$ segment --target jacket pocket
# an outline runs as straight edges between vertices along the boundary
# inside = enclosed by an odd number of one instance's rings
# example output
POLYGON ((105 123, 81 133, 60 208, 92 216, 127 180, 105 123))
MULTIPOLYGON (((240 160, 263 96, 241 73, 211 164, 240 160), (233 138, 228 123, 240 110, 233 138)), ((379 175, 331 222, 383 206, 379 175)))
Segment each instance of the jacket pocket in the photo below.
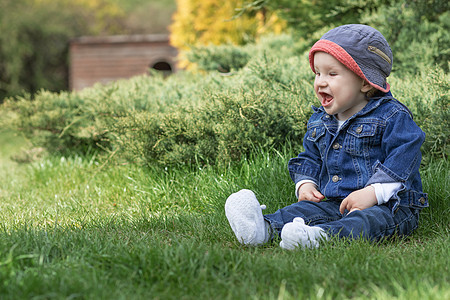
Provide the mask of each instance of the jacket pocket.
POLYGON ((352 124, 347 130, 347 134, 344 143, 344 150, 348 153, 358 156, 364 155, 365 152, 367 154, 369 147, 373 147, 377 145, 380 145, 381 141, 380 142, 381 137, 377 134, 378 128, 377 124, 366 123, 352 124))
POLYGON ((313 143, 317 148, 319 152, 321 157, 323 158, 325 153, 326 147, 326 142, 324 137, 326 133, 326 130, 324 126, 316 126, 308 129, 306 138, 308 141, 313 143))
POLYGON ((307 134, 307 138, 309 141, 316 142, 325 134, 325 127, 323 126, 316 126, 308 129, 307 134))

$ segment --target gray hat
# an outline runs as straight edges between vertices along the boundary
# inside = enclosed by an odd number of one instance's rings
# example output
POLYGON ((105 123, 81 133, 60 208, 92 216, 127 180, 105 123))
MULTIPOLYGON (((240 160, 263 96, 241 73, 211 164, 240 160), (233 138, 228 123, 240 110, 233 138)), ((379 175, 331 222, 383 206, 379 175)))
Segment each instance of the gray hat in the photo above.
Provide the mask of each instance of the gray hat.
POLYGON ((309 53, 309 59, 311 68, 314 72, 314 53, 319 51, 328 53, 334 57, 360 77, 367 81, 370 85, 379 90, 384 92, 388 92, 390 87, 386 80, 392 69, 393 56, 390 46, 382 34, 378 31, 370 26, 358 24, 350 24, 337 27, 324 34, 321 39, 314 44, 309 53))

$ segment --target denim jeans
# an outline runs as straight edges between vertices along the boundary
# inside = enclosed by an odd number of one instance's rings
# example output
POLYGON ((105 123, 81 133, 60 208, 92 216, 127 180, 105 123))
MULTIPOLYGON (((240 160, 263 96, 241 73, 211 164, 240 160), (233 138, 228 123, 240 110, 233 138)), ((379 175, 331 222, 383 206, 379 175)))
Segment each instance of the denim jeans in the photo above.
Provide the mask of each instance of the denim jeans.
POLYGON ((410 235, 418 226, 419 210, 414 208, 401 206, 393 212, 391 207, 393 200, 383 205, 378 205, 359 211, 347 212, 343 215, 339 212, 340 200, 328 200, 317 203, 309 201, 301 201, 280 209, 272 214, 264 215, 265 220, 269 222, 271 227, 275 233, 281 234, 281 230, 286 223, 292 222, 295 217, 302 217, 308 226, 318 226, 325 230, 329 236, 336 236, 340 238, 347 238, 354 239, 363 238, 369 240, 376 241, 386 237, 410 235))

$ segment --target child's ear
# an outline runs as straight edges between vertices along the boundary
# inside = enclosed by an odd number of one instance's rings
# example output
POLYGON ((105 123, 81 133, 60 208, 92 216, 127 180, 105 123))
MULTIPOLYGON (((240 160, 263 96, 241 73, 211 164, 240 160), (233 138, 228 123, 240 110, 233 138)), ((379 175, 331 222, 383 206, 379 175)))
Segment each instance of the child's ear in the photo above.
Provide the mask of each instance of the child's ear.
POLYGON ((365 80, 363 80, 362 83, 361 92, 366 93, 372 89, 372 86, 365 80))

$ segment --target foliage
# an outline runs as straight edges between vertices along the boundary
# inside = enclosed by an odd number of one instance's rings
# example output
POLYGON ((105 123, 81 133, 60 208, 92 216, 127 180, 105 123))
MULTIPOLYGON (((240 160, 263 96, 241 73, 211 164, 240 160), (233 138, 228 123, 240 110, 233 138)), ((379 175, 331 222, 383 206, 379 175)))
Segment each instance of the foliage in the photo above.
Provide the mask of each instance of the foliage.
POLYGON ((300 146, 300 137, 305 131, 305 124, 304 119, 308 117, 304 112, 304 108, 307 103, 303 97, 282 90, 276 87, 274 92, 270 92, 267 87, 262 91, 257 90, 266 84, 260 82, 255 88, 247 92, 242 89, 234 92, 224 91, 203 95, 209 99, 208 103, 196 110, 181 108, 172 113, 161 116, 150 114, 144 114, 123 120, 116 124, 122 128, 126 128, 128 133, 132 130, 139 132, 139 136, 127 134, 120 134, 119 139, 127 150, 138 142, 143 141, 141 149, 134 153, 130 152, 135 158, 143 158, 145 163, 150 164, 158 163, 165 166, 169 165, 197 163, 202 164, 228 163, 249 155, 253 151, 260 147, 267 148, 278 147, 293 139, 295 146, 300 146))
POLYGON ((330 29, 343 24, 355 23, 359 23, 359 18, 363 12, 371 12, 381 5, 388 4, 395 1, 389 0, 371 0, 367 1, 353 0, 305 0, 301 1, 279 0, 261 0, 255 1, 251 0, 247 0, 245 6, 247 10, 257 11, 267 9, 276 12, 298 36, 306 40, 311 40, 312 35, 317 31, 324 31, 321 29, 326 28, 330 29))
POLYGON ((91 1, 81 0, 74 1, 60 0, 56 1, 44 0, 5 0, 0 2, 0 101, 7 96, 29 93, 34 93, 41 89, 56 91, 67 89, 68 75, 67 71, 68 61, 68 45, 71 38, 82 34, 86 35, 118 32, 120 25, 121 12, 119 8, 109 4, 104 0, 91 1))
POLYGON ((243 49, 229 45, 218 45, 220 46, 200 47, 193 48, 186 56, 188 60, 196 65, 199 69, 207 71, 219 71, 223 73, 227 73, 233 70, 241 69, 243 67, 247 64, 250 58, 250 54, 243 49))
POLYGON ((250 43, 239 47, 230 45, 206 46, 193 47, 190 51, 185 52, 187 58, 190 62, 193 69, 205 71, 217 71, 225 73, 238 70, 246 66, 251 59, 255 57, 263 57, 267 53, 274 53, 278 57, 287 57, 294 56, 298 51, 298 47, 290 35, 281 34, 279 35, 266 35, 261 37, 257 44, 250 43))
POLYGON ((406 72, 412 74, 418 73, 425 68, 436 65, 448 72, 449 71, 450 51, 450 14, 448 7, 448 1, 444 1, 448 9, 443 9, 443 2, 437 1, 431 1, 430 5, 436 5, 433 10, 423 8, 420 1, 414 1, 409 6, 402 2, 388 6, 383 6, 378 9, 376 13, 363 15, 360 21, 370 24, 382 32, 390 43, 394 56, 394 60, 393 69, 402 72, 406 72))
MULTIPOLYGON (((41 91, 33 101, 28 94, 19 98, 14 104, 14 111, 21 116, 17 121, 16 126, 21 129, 30 137, 34 137, 33 141, 35 145, 44 145, 51 152, 61 152, 62 154, 70 152, 75 153, 79 152, 84 153, 88 152, 91 148, 107 147, 109 143, 106 139, 107 133, 106 128, 103 122, 112 118, 103 118, 108 112, 102 111, 102 107, 95 111, 86 106, 86 100, 79 97, 75 94, 64 92, 59 94, 41 91)), ((120 108, 116 104, 114 113, 118 115, 120 108)), ((8 101, 5 106, 8 107, 8 101)))
MULTIPOLYGON (((204 74, 187 72, 180 72, 165 79, 158 75, 138 77, 104 86, 99 85, 76 93, 64 93, 56 94, 42 91, 36 95, 33 101, 28 97, 9 99, 3 106, 3 111, 10 111, 8 122, 21 129, 33 140, 36 146, 42 146, 52 151, 85 153, 97 149, 146 165, 158 164, 165 166, 196 163, 203 165, 210 164, 226 164, 250 156, 255 149, 279 149, 288 142, 296 149, 300 149, 307 119, 311 113, 310 104, 318 104, 312 88, 313 74, 310 70, 306 53, 298 56, 293 38, 286 35, 268 38, 259 44, 252 44, 232 50, 253 55, 242 69, 235 69, 225 76, 215 70, 204 74), (281 43, 286 47, 278 47, 281 43)), ((395 73, 389 78, 394 96, 411 109, 419 126, 426 132, 427 138, 423 147, 426 163, 435 158, 448 158, 449 107, 448 102, 448 74, 442 70, 429 67, 414 75, 395 73)))
MULTIPOLYGON (((194 46, 203 46, 225 44, 236 44, 240 45, 251 42, 254 42, 257 37, 264 33, 273 32, 280 32, 284 27, 284 23, 274 14, 267 10, 255 13, 242 13, 239 17, 235 17, 238 10, 242 7, 243 1, 239 0, 226 1, 210 0, 206 1, 202 0, 177 0, 177 10, 173 18, 174 22, 170 26, 171 37, 171 44, 181 50, 187 50, 194 46)), ((180 67, 189 67, 189 62, 183 57, 181 57, 180 67)))
POLYGON ((310 110, 310 101, 313 97, 310 72, 294 72, 298 68, 308 68, 305 60, 294 57, 281 61, 272 54, 254 58, 246 68, 230 76, 222 76, 217 73, 207 75, 180 73, 166 79, 156 76, 149 77, 145 76, 128 81, 121 81, 108 86, 99 86, 76 93, 63 93, 57 94, 42 92, 36 95, 32 102, 29 97, 9 99, 3 107, 14 112, 9 120, 31 137, 36 145, 43 145, 51 151, 86 151, 90 149, 105 148, 114 151, 119 149, 128 157, 149 164, 156 162, 164 164, 191 163, 197 160, 203 163, 225 163, 249 154, 253 147, 278 147, 290 139, 299 145, 310 110))
POLYGON ((64 88, 67 77, 64 71, 64 63, 67 52, 67 42, 70 36, 82 26, 64 11, 59 11, 57 5, 49 4, 44 6, 35 2, 23 0, 19 1, 10 0, 0 2, 0 100, 5 96, 19 94, 23 90, 33 92, 42 87, 51 90, 58 90, 64 88), (73 22, 74 27, 62 30, 61 24, 65 22, 73 22))
POLYGON ((170 105, 179 100, 184 93, 193 96, 202 90, 196 91, 196 87, 189 83, 195 76, 186 79, 186 86, 163 85, 163 78, 154 76, 150 81, 148 77, 138 77, 125 82, 120 82, 107 86, 98 85, 90 89, 86 89, 81 92, 62 92, 58 94, 45 91, 41 91, 35 95, 33 99, 28 95, 9 99, 3 104, 3 108, 15 112, 4 119, 9 123, 13 124, 31 138, 34 145, 43 145, 52 152, 57 151, 64 153, 73 152, 85 153, 92 150, 99 149, 108 150, 111 146, 110 140, 114 139, 110 131, 111 124, 117 119, 125 115, 131 115, 138 111, 152 111, 156 113, 169 109, 170 105))
POLYGON ((137 1, 102 0, 1 0, 0 5, 0 104, 7 96, 22 95, 28 93, 32 95, 42 89, 53 91, 67 90, 68 86, 68 66, 69 62, 68 49, 70 39, 83 35, 104 35, 134 33, 153 33, 148 29, 163 31, 170 21, 170 16, 174 10, 174 0, 171 7, 166 1, 156 0, 141 2, 137 1), (154 10, 159 10, 160 14, 148 21, 149 16, 155 15, 154 10))
POLYGON ((450 104, 449 99, 450 81, 449 74, 440 69, 431 68, 427 68, 419 74, 412 77, 407 77, 415 80, 393 78, 392 83, 394 96, 396 96, 405 103, 406 103, 413 113, 415 120, 426 134, 426 139, 421 149, 424 154, 424 162, 427 163, 431 160, 436 159, 447 159, 450 155, 450 138, 448 134, 450 131, 450 104))
POLYGON ((122 34, 154 34, 169 33, 169 28, 168 28, 172 21, 172 16, 176 10, 176 5, 175 0, 135 0, 131 1, 127 0, 108 0, 112 3, 115 3, 124 10, 124 27, 122 30, 122 34))
POLYGON ((401 1, 385 0, 371 0, 367 1, 355 0, 310 0, 300 1, 278 0, 266 0, 252 1, 248 0, 246 6, 248 10, 255 11, 266 9, 273 11, 287 22, 288 27, 300 42, 301 49, 306 50, 327 31, 337 26, 352 23, 358 23, 370 25, 379 30, 389 42, 394 54, 394 69, 402 72, 417 73, 425 67, 432 65, 438 65, 445 70, 449 70, 450 50, 450 29, 449 2, 445 0, 405 0, 401 1))

